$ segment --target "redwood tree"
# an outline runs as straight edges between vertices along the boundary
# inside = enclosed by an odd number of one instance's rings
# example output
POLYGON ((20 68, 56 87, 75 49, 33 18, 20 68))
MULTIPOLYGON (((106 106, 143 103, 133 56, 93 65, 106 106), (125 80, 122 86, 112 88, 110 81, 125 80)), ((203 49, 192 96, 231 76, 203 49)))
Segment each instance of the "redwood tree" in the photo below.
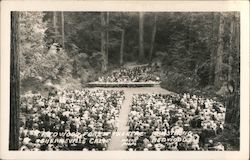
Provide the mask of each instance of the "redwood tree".
POLYGON ((11 12, 11 54, 10 61, 11 59, 10 74, 10 116, 9 145, 9 149, 12 150, 18 150, 19 146, 19 117, 20 93, 20 81, 19 60, 19 54, 20 50, 19 45, 19 13, 17 12, 11 12))
POLYGON ((216 54, 215 72, 215 78, 214 85, 219 88, 223 79, 222 70, 224 49, 223 48, 224 43, 223 39, 224 29, 224 17, 222 13, 221 13, 219 17, 219 22, 218 26, 219 24, 218 39, 218 44, 216 54))
POLYGON ((142 62, 144 58, 144 14, 143 12, 139 12, 139 62, 142 62))
POLYGON ((106 26, 105 13, 103 12, 101 12, 101 29, 102 27, 101 32, 101 51, 103 60, 102 67, 102 72, 108 71, 107 70, 107 48, 106 50, 107 44, 107 37, 106 26))
POLYGON ((151 42, 150 46, 149 59, 150 63, 152 60, 152 59, 154 48, 155 39, 157 27, 157 15, 155 12, 154 17, 153 25, 152 34, 151 42))

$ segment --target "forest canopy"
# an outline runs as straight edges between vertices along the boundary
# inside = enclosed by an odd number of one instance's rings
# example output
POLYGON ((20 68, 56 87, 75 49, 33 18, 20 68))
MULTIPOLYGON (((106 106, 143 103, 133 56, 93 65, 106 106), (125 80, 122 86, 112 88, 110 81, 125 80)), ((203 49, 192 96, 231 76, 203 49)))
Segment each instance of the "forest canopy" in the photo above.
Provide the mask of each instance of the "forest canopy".
POLYGON ((191 12, 147 12, 143 13, 135 12, 30 12, 22 12, 20 18, 21 67, 21 75, 22 79, 33 78, 39 78, 45 81, 49 79, 53 81, 60 81, 66 77, 78 78, 85 82, 93 80, 92 73, 98 74, 99 70, 105 71, 129 62, 148 63, 157 62, 161 63, 165 73, 172 73, 178 76, 188 77, 197 82, 197 86, 205 87, 208 85, 214 85, 219 89, 222 83, 226 81, 233 81, 236 86, 236 79, 239 73, 239 35, 235 32, 239 32, 239 13, 235 12, 222 13, 210 12, 199 13, 191 12), (54 53, 51 47, 52 43, 57 43, 64 49, 54 53))

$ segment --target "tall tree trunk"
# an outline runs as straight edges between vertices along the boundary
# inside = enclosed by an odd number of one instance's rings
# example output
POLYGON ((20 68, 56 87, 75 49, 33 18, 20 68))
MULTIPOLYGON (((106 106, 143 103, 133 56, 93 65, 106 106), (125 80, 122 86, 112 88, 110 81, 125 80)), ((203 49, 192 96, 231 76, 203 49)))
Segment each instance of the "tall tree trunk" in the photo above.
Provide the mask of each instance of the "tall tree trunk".
POLYGON ((125 31, 126 30, 122 29, 121 34, 121 40, 120 53, 120 65, 123 65, 123 61, 124 47, 124 37, 125 31))
POLYGON ((139 12, 139 62, 143 62, 144 58, 144 35, 143 37, 144 31, 144 14, 143 12, 139 12))
POLYGON ((189 16, 190 20, 188 26, 188 42, 189 40, 188 47, 188 51, 189 55, 194 55, 192 54, 193 50, 193 44, 191 43, 192 41, 191 36, 193 33, 192 34, 193 20, 193 16, 191 12, 190 14, 190 18, 189 16))
POLYGON ((149 59, 150 63, 152 60, 153 52, 154 48, 155 36, 156 36, 157 24, 157 15, 155 12, 153 26, 152 35, 150 48, 149 59))
POLYGON ((234 47, 235 45, 234 53, 236 54, 235 58, 236 57, 234 61, 237 62, 236 65, 237 63, 236 67, 233 67, 233 72, 235 72, 235 75, 234 75, 236 83, 235 81, 235 89, 236 87, 235 92, 238 88, 238 92, 240 89, 240 16, 238 12, 236 15, 235 13, 235 34, 234 47))
POLYGON ((232 67, 236 69, 232 72, 236 73, 234 75, 234 80, 235 82, 234 87, 235 105, 234 104, 235 108, 236 115, 234 119, 236 119, 237 120, 233 122, 237 125, 236 126, 240 128, 240 15, 239 13, 235 13, 235 20, 234 24, 235 30, 235 35, 234 33, 235 39, 234 44, 235 48, 234 53, 236 54, 236 58, 233 60, 238 63, 235 64, 237 64, 236 67, 232 67))
MULTIPOLYGON (((189 41, 188 46, 188 52, 186 53, 190 54, 187 56, 191 56, 193 60, 189 62, 189 68, 193 70, 194 68, 194 70, 198 71, 200 65, 196 60, 195 62, 196 57, 194 53, 193 55, 194 41, 192 37, 193 37, 192 33, 193 35, 193 29, 194 31, 193 26, 194 16, 191 12, 190 14, 190 20, 188 25, 189 27, 188 32, 189 36, 188 34, 189 41)), ((204 85, 206 85, 202 82, 200 82, 204 85)), ((195 73, 197 76, 197 72, 195 73)))
POLYGON ((11 54, 10 61, 11 59, 10 76, 10 116, 9 145, 9 149, 12 150, 18 150, 19 146, 19 112, 20 98, 19 100, 20 92, 20 79, 19 58, 19 13, 17 12, 11 12, 11 54))
POLYGON ((233 61, 233 57, 232 55, 234 51, 233 52, 234 48, 233 38, 235 35, 235 19, 233 15, 230 25, 230 34, 229 32, 230 36, 229 34, 230 39, 229 41, 230 45, 229 50, 228 54, 229 53, 228 64, 229 68, 228 66, 228 81, 230 82, 232 79, 232 73, 233 61))
POLYGON ((228 74, 230 74, 228 78, 230 78, 229 82, 231 82, 229 84, 233 86, 233 92, 230 92, 226 101, 226 108, 227 106, 225 122, 229 124, 234 124, 234 127, 235 125, 238 130, 240 126, 240 36, 239 15, 235 14, 232 20, 231 19, 230 34, 230 54, 235 58, 231 58, 230 62, 229 62, 231 66, 231 72, 230 70, 228 74))
POLYGON ((105 63, 106 61, 106 68, 108 66, 109 52, 109 12, 107 12, 106 15, 106 28, 105 26, 106 30, 106 56, 105 59, 106 57, 105 63))
POLYGON ((210 85, 214 84, 214 77, 215 61, 215 44, 216 46, 215 40, 216 42, 215 38, 215 36, 216 38, 215 33, 217 33, 217 30, 216 29, 218 25, 215 24, 217 24, 216 17, 215 13, 212 13, 212 20, 211 31, 210 44, 209 49, 210 47, 210 62, 209 77, 209 83, 210 85))
POLYGON ((224 45, 223 41, 224 25, 224 15, 222 14, 220 14, 219 19, 219 23, 218 40, 218 45, 217 50, 215 69, 215 79, 214 84, 218 89, 221 86, 223 78, 222 75, 222 66, 223 60, 222 62, 223 54, 223 43, 224 45))
POLYGON ((54 35, 56 40, 58 39, 56 37, 58 36, 58 32, 57 21, 57 12, 53 12, 53 26, 55 34, 56 35, 54 35))
POLYGON ((105 17, 105 13, 103 12, 101 12, 101 24, 102 28, 101 33, 101 45, 102 61, 102 72, 104 72, 107 70, 107 66, 106 63, 107 65, 106 59, 107 61, 106 56, 106 38, 105 34, 106 36, 105 31, 106 24, 105 17))
POLYGON ((64 14, 65 13, 61 12, 61 17, 62 29, 61 27, 62 31, 62 46, 64 50, 65 48, 65 37, 64 24, 64 14))

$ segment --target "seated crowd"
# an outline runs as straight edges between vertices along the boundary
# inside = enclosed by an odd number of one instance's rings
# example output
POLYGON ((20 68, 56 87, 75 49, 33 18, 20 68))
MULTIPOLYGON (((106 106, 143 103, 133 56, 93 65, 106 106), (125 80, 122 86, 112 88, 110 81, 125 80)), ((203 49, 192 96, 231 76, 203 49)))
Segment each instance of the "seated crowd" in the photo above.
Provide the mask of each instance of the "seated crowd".
POLYGON ((55 91, 46 98, 38 94, 25 95, 21 97, 21 115, 20 138, 20 150, 106 150, 112 132, 116 130, 118 116, 124 97, 124 92, 111 90, 109 91, 100 89, 95 91, 87 90, 55 91), (101 133, 107 133, 105 134, 99 134, 101 133))
POLYGON ((129 131, 137 131, 143 134, 137 134, 137 136, 128 136, 128 141, 136 142, 128 146, 127 150, 134 151, 161 150, 211 150, 224 150, 222 143, 213 141, 213 137, 214 137, 222 132, 225 116, 225 107, 220 103, 212 99, 207 99, 193 95, 185 94, 181 95, 177 94, 173 95, 147 94, 141 94, 137 95, 134 95, 128 122, 129 127, 129 131))
POLYGON ((112 72, 112 73, 98 78, 98 82, 159 82, 160 80, 159 76, 156 75, 157 68, 156 67, 148 66, 139 66, 141 67, 127 68, 122 68, 117 71, 117 70, 112 72))

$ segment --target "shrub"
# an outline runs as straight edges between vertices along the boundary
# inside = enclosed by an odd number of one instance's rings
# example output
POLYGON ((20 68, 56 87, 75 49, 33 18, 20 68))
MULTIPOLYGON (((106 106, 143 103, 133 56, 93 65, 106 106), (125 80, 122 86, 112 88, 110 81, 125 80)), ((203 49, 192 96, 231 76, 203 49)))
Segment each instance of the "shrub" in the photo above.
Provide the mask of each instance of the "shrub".
POLYGON ((160 85, 161 85, 161 87, 171 91, 179 93, 182 92, 193 92, 192 89, 198 87, 198 77, 192 76, 186 76, 183 74, 170 71, 166 73, 166 74, 161 76, 162 81, 160 85))

